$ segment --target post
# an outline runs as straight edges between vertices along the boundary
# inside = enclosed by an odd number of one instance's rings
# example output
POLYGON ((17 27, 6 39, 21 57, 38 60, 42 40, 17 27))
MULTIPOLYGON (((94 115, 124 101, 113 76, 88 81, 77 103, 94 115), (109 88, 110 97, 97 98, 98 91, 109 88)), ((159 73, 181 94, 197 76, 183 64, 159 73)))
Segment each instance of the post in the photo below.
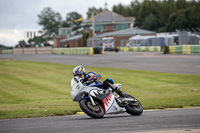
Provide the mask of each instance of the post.
POLYGON ((95 30, 94 17, 94 13, 92 13, 92 25, 93 33, 93 37, 95 34, 95 30))
POLYGON ((37 47, 35 47, 35 54, 37 54, 37 47))
POLYGON ((22 54, 24 54, 24 45, 22 48, 22 54))

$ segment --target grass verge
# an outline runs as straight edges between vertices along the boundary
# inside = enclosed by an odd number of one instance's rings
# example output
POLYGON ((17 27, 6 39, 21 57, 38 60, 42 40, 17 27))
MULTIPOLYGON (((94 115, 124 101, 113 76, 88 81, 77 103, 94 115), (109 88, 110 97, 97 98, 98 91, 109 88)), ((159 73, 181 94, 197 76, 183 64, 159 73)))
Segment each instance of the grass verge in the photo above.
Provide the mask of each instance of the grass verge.
MULTIPOLYGON (((71 88, 70 87, 70 83, 72 76, 72 71, 75 66, 62 64, 25 61, 0 60, 0 119, 20 118, 37 117, 74 114, 78 111, 81 111, 77 103, 72 101, 70 95, 71 88)), ((102 81, 107 78, 111 77, 117 82, 122 84, 122 90, 138 99, 142 104, 145 109, 155 109, 170 108, 188 106, 200 106, 200 76, 192 75, 177 74, 156 72, 136 70, 132 70, 112 68, 90 67, 85 67, 87 71, 94 71, 102 75, 103 77, 102 81)))

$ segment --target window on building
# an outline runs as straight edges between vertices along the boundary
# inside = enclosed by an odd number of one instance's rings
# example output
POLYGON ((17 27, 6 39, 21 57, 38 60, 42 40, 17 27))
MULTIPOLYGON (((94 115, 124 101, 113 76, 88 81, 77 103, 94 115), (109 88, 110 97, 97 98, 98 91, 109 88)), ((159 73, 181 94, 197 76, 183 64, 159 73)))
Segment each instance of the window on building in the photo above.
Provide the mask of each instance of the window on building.
POLYGON ((65 30, 61 30, 61 35, 65 35, 65 30))
POLYGON ((67 35, 71 34, 71 30, 69 29, 59 29, 59 35, 67 35))
POLYGON ((106 25, 95 25, 95 31, 106 31, 106 25))
POLYGON ((118 30, 127 29, 128 28, 128 24, 117 24, 113 25, 113 27, 114 30, 118 30))
POLYGON ((71 34, 71 31, 70 30, 66 30, 67 35, 68 34, 71 34))
POLYGON ((67 32, 63 29, 59 30, 59 32, 60 35, 65 35, 66 33, 67 32))

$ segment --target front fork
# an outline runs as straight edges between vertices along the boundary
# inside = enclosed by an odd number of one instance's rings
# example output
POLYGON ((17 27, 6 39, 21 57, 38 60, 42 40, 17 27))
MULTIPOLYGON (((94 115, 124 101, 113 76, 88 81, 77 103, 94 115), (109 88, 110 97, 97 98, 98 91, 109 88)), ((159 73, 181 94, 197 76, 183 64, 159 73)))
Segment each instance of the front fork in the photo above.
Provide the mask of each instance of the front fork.
POLYGON ((91 95, 89 95, 90 100, 93 106, 97 106, 96 105, 91 95))
POLYGON ((93 106, 97 106, 96 105, 91 95, 89 93, 88 96, 83 95, 82 98, 83 99, 90 99, 91 102, 93 106))

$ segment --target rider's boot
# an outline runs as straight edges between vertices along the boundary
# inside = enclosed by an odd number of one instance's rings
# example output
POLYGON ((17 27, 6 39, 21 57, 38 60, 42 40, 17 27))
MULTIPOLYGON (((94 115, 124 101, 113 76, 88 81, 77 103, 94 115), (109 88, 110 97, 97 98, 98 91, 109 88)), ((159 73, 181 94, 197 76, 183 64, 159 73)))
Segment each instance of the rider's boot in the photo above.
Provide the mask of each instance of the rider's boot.
POLYGON ((113 83, 110 83, 107 78, 103 83, 104 88, 106 88, 111 87, 115 93, 116 92, 120 97, 125 97, 126 95, 127 94, 123 92, 119 89, 121 88, 121 84, 117 84, 113 85, 113 83))
POLYGON ((120 90, 117 92, 116 93, 121 97, 125 97, 126 95, 126 93, 120 90))

